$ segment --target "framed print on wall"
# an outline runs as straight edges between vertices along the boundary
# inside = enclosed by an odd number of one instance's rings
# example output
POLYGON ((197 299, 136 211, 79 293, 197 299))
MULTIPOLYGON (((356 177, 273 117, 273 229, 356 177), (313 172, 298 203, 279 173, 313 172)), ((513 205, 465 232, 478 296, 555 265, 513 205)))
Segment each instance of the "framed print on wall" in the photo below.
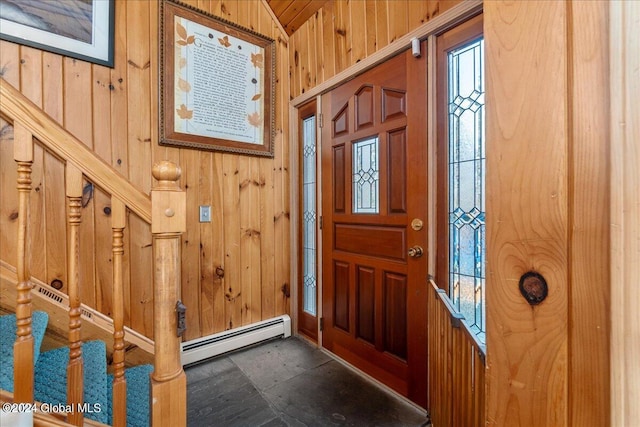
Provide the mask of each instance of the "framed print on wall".
POLYGON ((114 0, 0 0, 0 39, 21 44, 113 68, 114 54, 114 0))
POLYGON ((275 44, 272 39, 174 0, 163 0, 160 9, 160 108, 160 144, 175 146, 262 156, 273 157, 275 44))

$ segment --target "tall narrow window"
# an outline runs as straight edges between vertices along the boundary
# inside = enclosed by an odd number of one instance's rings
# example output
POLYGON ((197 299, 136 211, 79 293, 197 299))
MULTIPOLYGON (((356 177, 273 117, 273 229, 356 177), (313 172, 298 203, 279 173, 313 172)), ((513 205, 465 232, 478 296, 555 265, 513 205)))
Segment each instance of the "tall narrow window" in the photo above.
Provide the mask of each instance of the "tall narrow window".
POLYGON ((448 80, 449 88, 448 111, 449 135, 448 166, 449 192, 449 291, 451 299, 472 327, 477 327, 479 333, 485 330, 485 312, 484 308, 485 280, 485 155, 484 84, 483 61, 484 40, 480 39, 448 53, 448 80))
POLYGON ((303 307, 304 311, 316 317, 316 309, 317 305, 316 300, 317 275, 316 260, 316 226, 317 222, 316 199, 316 141, 315 134, 316 130, 315 117, 314 115, 303 120, 303 217, 302 219, 303 227, 303 307))
POLYGON ((298 330, 311 339, 317 340, 318 334, 318 267, 318 243, 317 232, 318 228, 317 187, 318 173, 317 169, 316 106, 317 102, 313 101, 301 107, 298 112, 299 116, 299 130, 298 134, 299 142, 299 198, 300 202, 298 210, 300 229, 298 237, 299 252, 298 259, 298 296, 297 300, 298 316, 298 330))
POLYGON ((485 269, 486 259, 485 216, 485 134, 484 43, 481 33, 481 24, 475 27, 470 25, 463 31, 453 33, 448 39, 444 37, 439 40, 439 89, 438 101, 443 120, 439 125, 439 142, 438 146, 439 166, 438 179, 444 183, 439 190, 438 202, 439 246, 437 279, 440 286, 447 289, 454 306, 464 317, 471 330, 476 332, 478 340, 485 343, 485 269))

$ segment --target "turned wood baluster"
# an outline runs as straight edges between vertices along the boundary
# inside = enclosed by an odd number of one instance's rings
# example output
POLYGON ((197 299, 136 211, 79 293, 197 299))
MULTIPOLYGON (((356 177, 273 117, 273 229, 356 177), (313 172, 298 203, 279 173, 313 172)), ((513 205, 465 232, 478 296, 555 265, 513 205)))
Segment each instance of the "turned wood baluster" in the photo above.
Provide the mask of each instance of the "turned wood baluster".
POLYGON ((180 188, 177 182, 181 173, 181 169, 171 162, 161 162, 153 166, 153 177, 158 180, 158 184, 152 191, 152 223, 154 262, 154 334, 155 348, 154 371, 152 375, 151 394, 152 426, 186 426, 186 377, 181 365, 180 354, 180 338, 177 334, 176 304, 180 290, 181 271, 180 254, 180 236, 186 229, 186 195, 180 188))
POLYGON ((34 378, 34 339, 32 333, 32 315, 30 269, 30 246, 29 225, 30 217, 29 198, 32 187, 31 175, 33 159, 33 136, 21 123, 14 122, 14 159, 17 163, 17 187, 19 200, 18 213, 17 280, 16 288, 17 292, 16 318, 17 322, 17 336, 14 346, 14 402, 29 403, 33 402, 34 378))
POLYGON ((111 212, 113 236, 112 250, 113 256, 113 312, 114 332, 113 371, 114 375, 113 384, 113 427, 126 426, 126 379, 124 375, 125 370, 124 311, 123 262, 124 247, 123 236, 123 231, 126 225, 126 208, 123 202, 112 196, 111 201, 111 212))
POLYGON ((83 366, 81 332, 81 314, 79 288, 79 227, 81 222, 82 198, 82 172, 74 164, 66 163, 66 192, 68 204, 67 222, 68 226, 68 235, 67 239, 68 249, 68 286, 69 308, 69 360, 67 370, 67 403, 72 405, 72 410, 68 415, 68 422, 75 425, 83 425, 83 414, 77 410, 79 404, 83 403, 83 366))

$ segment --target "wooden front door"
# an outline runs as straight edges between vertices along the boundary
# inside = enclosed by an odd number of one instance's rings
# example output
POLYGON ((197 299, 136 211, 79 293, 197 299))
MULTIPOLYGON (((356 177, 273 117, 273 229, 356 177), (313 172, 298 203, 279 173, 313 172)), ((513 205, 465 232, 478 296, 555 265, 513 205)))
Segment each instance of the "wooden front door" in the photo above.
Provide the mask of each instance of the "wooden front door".
POLYGON ((322 97, 323 125, 322 131, 323 301, 323 347, 422 406, 426 407, 427 374, 426 311, 426 253, 420 256, 416 247, 426 248, 426 132, 426 64, 424 58, 415 59, 406 51, 333 90, 322 97))

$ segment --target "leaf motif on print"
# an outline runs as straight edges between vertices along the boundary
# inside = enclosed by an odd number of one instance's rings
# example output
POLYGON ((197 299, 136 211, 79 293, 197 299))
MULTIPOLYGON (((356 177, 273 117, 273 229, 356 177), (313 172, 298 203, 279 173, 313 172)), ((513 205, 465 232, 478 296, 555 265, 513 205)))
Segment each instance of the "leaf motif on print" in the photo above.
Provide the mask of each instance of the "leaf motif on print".
POLYGON ((254 101, 255 101, 261 98, 262 95, 261 94, 257 94, 253 96, 251 100, 254 101))
POLYGON ((193 44, 195 40, 195 36, 194 35, 190 35, 192 36, 187 37, 187 44, 193 44))
POLYGON ((219 43, 223 46, 227 47, 227 48, 232 45, 231 44, 229 41, 228 35, 227 37, 226 35, 222 38, 218 38, 219 43))
POLYGON ((186 58, 180 58, 179 62, 179 66, 180 68, 184 68, 187 64, 187 62, 186 58))
POLYGON ((256 54, 252 53, 251 56, 251 61, 253 65, 257 68, 262 68, 263 64, 263 55, 261 54, 256 54))
POLYGON ((187 39, 187 32, 184 26, 182 26, 178 21, 176 24, 176 32, 181 39, 187 39))
POLYGON ((183 104, 181 104, 180 108, 175 110, 180 118, 185 119, 187 120, 192 118, 193 116, 193 110, 188 110, 186 106, 183 104))
POLYGON ((250 124, 255 127, 259 127, 261 123, 261 118, 258 112, 254 112, 254 113, 247 116, 247 119, 250 124))
POLYGON ((182 40, 178 40, 177 42, 176 40, 176 44, 180 45, 181 46, 186 46, 187 44, 186 42, 182 40))
POLYGON ((189 92, 191 91, 191 87, 190 83, 185 80, 181 78, 179 78, 178 83, 178 87, 184 92, 189 92))

